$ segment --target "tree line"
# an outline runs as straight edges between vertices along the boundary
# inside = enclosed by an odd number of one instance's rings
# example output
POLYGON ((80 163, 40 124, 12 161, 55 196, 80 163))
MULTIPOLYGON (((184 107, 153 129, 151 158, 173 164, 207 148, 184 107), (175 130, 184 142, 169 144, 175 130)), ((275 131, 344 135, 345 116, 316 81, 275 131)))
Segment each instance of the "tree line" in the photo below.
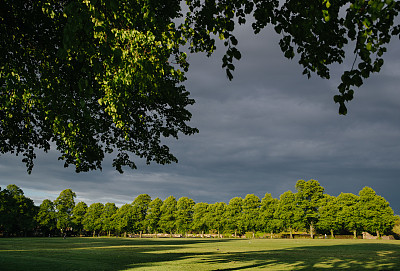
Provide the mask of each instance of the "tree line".
POLYGON ((8 185, 6 189, 0 190, 0 232, 4 236, 16 236, 39 235, 43 236, 58 235, 120 235, 149 233, 153 234, 164 233, 170 234, 177 233, 183 234, 192 233, 202 234, 206 233, 229 234, 235 237, 247 233, 265 232, 270 234, 285 232, 293 239, 293 232, 308 231, 312 239, 316 233, 325 234, 355 234, 365 231, 378 235, 390 233, 396 221, 393 211, 386 200, 369 187, 365 187, 356 195, 349 193, 342 193, 336 197, 324 193, 324 188, 315 180, 299 180, 295 187, 297 192, 287 191, 280 195, 279 199, 273 198, 269 192, 261 199, 253 194, 248 194, 245 198, 235 197, 228 202, 218 202, 211 204, 203 202, 196 203, 188 197, 182 197, 177 200, 174 196, 169 196, 163 201, 159 198, 152 199, 148 194, 140 194, 130 203, 118 207, 113 203, 94 203, 89 206, 84 202, 75 203, 76 194, 70 189, 63 190, 54 201, 46 199, 39 206, 35 206, 33 201, 25 196, 21 188, 15 185, 8 185))

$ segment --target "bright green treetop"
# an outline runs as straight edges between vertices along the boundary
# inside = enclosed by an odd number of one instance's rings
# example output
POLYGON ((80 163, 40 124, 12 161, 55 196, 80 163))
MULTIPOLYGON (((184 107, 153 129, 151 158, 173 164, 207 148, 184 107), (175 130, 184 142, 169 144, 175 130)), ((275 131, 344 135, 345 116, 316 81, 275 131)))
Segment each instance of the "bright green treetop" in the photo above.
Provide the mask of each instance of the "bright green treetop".
POLYGON ((242 233, 244 229, 245 222, 243 219, 243 199, 239 197, 233 197, 229 202, 229 203, 226 208, 225 215, 226 225, 226 229, 231 230, 237 233, 242 233))
POLYGON ((336 197, 331 196, 325 194, 323 199, 321 201, 321 205, 319 209, 319 219, 317 224, 317 228, 323 232, 327 232, 331 231, 332 236, 333 232, 337 232, 337 231, 341 230, 339 220, 339 210, 340 210, 336 197))
POLYGON ((359 193, 359 199, 358 206, 364 229, 371 233, 375 232, 379 234, 383 234, 387 233, 392 230, 395 223, 395 218, 394 213, 389 204, 384 198, 376 194, 376 193, 372 188, 368 187, 364 187, 359 193))
POLYGON ((39 205, 39 210, 35 218, 42 232, 45 234, 49 233, 56 229, 56 214, 54 206, 54 204, 51 200, 47 199, 46 199, 39 205))
POLYGON ((115 230, 115 225, 113 220, 116 213, 118 209, 115 203, 109 203, 109 202, 104 205, 103 211, 100 217, 100 218, 102 222, 102 230, 110 233, 110 231, 115 230))
POLYGON ((253 194, 247 194, 245 198, 243 200, 243 209, 242 216, 244 227, 245 230, 254 232, 256 231, 259 224, 260 209, 261 203, 259 197, 258 197, 253 194))
POLYGON ((81 201, 76 204, 72 211, 72 216, 73 228, 79 231, 82 231, 83 229, 83 223, 84 217, 87 211, 88 207, 86 203, 81 201))
POLYGON ((104 205, 101 203, 92 203, 88 208, 83 220, 83 225, 85 230, 92 231, 94 236, 96 231, 98 231, 102 230, 103 226, 103 221, 101 217, 102 214, 104 209, 104 205))
POLYGON ((358 202, 359 202, 359 197, 351 193, 342 193, 336 197, 336 204, 338 208, 337 220, 342 230, 348 231, 352 231, 356 233, 363 228, 362 220, 358 202))
POLYGON ((170 196, 164 200, 162 205, 161 208, 161 214, 159 222, 160 229, 167 233, 173 233, 176 229, 177 202, 175 197, 171 196, 170 196))
POLYGON ((74 206, 75 208, 75 203, 74 199, 77 195, 70 189, 64 189, 60 194, 54 202, 55 208, 56 208, 57 228, 63 231, 70 227, 73 227, 72 218, 72 213, 74 206))
POLYGON ((147 194, 142 194, 138 196, 137 196, 133 202, 132 203, 132 213, 134 222, 133 229, 134 232, 138 232, 142 231, 142 232, 146 230, 146 224, 145 220, 151 199, 151 197, 147 194))
POLYGON ((295 195, 292 191, 287 191, 281 194, 273 216, 278 222, 280 228, 284 230, 288 230, 291 232, 296 229, 300 229, 304 227, 304 224, 302 220, 303 211, 297 203, 295 195))
POLYGON ((201 202, 194 204, 193 224, 192 222, 193 229, 197 231, 202 232, 206 231, 208 227, 207 218, 208 205, 210 205, 207 203, 201 202))
POLYGON ((191 199, 187 197, 181 197, 177 202, 177 214, 176 218, 177 228, 181 233, 187 233, 190 229, 192 227, 194 208, 195 202, 191 199))
POLYGON ((156 198, 150 202, 149 205, 146 216, 146 220, 145 225, 146 223, 147 228, 151 233, 156 232, 158 232, 159 228, 159 223, 161 212, 161 207, 163 203, 161 199, 160 198, 156 198))

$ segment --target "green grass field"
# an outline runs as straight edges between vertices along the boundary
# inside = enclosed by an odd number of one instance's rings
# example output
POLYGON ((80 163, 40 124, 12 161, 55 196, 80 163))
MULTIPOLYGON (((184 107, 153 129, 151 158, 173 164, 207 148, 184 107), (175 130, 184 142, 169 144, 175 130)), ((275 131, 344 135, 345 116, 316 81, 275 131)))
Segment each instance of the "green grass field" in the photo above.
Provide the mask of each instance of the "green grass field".
POLYGON ((113 271, 128 270, 183 270, 187 271, 198 270, 335 270, 400 270, 400 241, 364 240, 296 239, 292 240, 284 239, 253 239, 220 239, 136 239, 114 238, 39 238, 1 238, 0 243, 0 270, 42 270, 109 270, 113 271))

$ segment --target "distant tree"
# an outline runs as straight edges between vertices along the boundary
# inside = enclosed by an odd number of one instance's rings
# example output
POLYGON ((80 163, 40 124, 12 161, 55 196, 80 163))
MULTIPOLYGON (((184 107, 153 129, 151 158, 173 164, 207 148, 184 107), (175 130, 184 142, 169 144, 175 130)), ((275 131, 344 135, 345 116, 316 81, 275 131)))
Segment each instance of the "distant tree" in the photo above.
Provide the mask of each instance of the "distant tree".
POLYGON ((355 238, 357 238, 357 232, 362 230, 363 225, 360 211, 359 207, 361 206, 358 204, 359 198, 358 196, 351 193, 342 193, 336 197, 336 203, 338 208, 338 212, 337 219, 341 229, 346 232, 353 232, 355 238))
POLYGON ((142 195, 137 196, 133 202, 132 203, 132 212, 134 223, 132 231, 139 233, 141 237, 142 232, 146 230, 145 219, 149 205, 151 201, 151 197, 149 195, 145 194, 140 194, 142 195))
MULTIPOLYGON (((290 238, 294 238, 293 237, 292 233, 294 229, 304 228, 304 224, 302 220, 303 211, 297 203, 295 195, 292 191, 288 191, 281 194, 279 201, 276 206, 276 208, 273 216, 277 221, 278 227, 279 227, 290 232, 290 238)), ((271 212, 266 212, 269 213, 271 212)))
POLYGON ((106 203, 104 206, 103 211, 100 217, 100 218, 102 222, 102 230, 106 232, 107 232, 109 237, 111 236, 111 231, 114 231, 115 229, 115 225, 113 221, 114 216, 116 213, 118 209, 115 204, 116 203, 106 203))
POLYGON ((35 217, 39 209, 35 206, 33 201, 29 198, 25 196, 23 191, 19 187, 14 184, 9 184, 5 190, 1 191, 1 197, 0 202, 2 206, 0 208, 0 217, 3 221, 0 221, 0 228, 3 228, 6 234, 14 234, 20 236, 26 236, 31 233, 32 233, 35 227, 36 223, 35 217))
POLYGON ((281 225, 279 224, 279 220, 276 219, 274 215, 276 209, 278 204, 278 199, 272 197, 271 193, 266 193, 262 200, 261 199, 260 213, 258 225, 258 228, 263 231, 272 233, 271 234, 271 239, 273 235, 273 232, 275 232, 281 229, 281 225))
POLYGON ((172 236, 172 234, 176 229, 177 202, 175 198, 176 197, 170 196, 164 200, 162 205, 161 208, 161 214, 159 224, 160 222, 160 228, 163 232, 168 233, 172 236))
POLYGON ((223 231, 226 224, 225 215, 224 215, 226 211, 226 206, 227 206, 225 202, 216 202, 216 203, 208 205, 206 217, 208 229, 211 230, 216 230, 218 235, 218 238, 220 238, 220 233, 223 231))
POLYGON ((325 194, 323 199, 321 201, 321 205, 319 209, 319 219, 316 226, 321 231, 325 232, 330 231, 331 237, 332 238, 334 238, 334 232, 338 232, 341 228, 339 222, 338 224, 339 218, 339 204, 338 206, 336 197, 325 194))
POLYGON ((68 229, 72 228, 73 227, 72 218, 72 211, 75 206, 75 202, 74 199, 77 195, 70 189, 64 189, 60 194, 54 202, 54 203, 56 210, 57 227, 63 234, 68 229))
POLYGON ((365 230, 369 232, 376 232, 377 236, 380 237, 380 234, 385 234, 389 232, 393 229, 395 218, 393 211, 386 200, 382 197, 376 194, 376 193, 372 188, 368 187, 364 187, 359 193, 359 209, 363 224, 365 230))
POLYGON ((300 179, 296 184, 296 188, 298 192, 296 194, 297 201, 299 205, 303 210, 303 216, 306 226, 309 227, 310 231, 311 238, 313 238, 314 228, 319 218, 319 208, 321 205, 321 200, 323 197, 324 192, 324 188, 320 185, 318 181, 314 180, 305 181, 300 179))
POLYGON ((235 197, 230 200, 228 205, 227 205, 225 214, 226 228, 231 231, 235 232, 233 233, 236 239, 238 232, 239 234, 243 233, 245 223, 243 219, 243 199, 239 197, 235 197))
POLYGON ((39 210, 35 218, 39 227, 41 232, 46 236, 53 233, 57 228, 56 214, 54 204, 51 200, 47 199, 46 199, 39 205, 39 210))
POLYGON ((145 219, 147 228, 150 233, 155 233, 157 238, 157 234, 159 230, 159 224, 161 213, 161 207, 163 203, 161 199, 160 198, 156 198, 150 202, 148 210, 145 219))
POLYGON ((249 232, 253 232, 253 238, 259 224, 260 209, 260 205, 261 205, 259 197, 258 197, 253 194, 248 194, 243 200, 243 208, 242 217, 245 231, 249 232))
POLYGON ((133 208, 131 204, 123 204, 117 211, 114 215, 112 219, 115 229, 120 233, 124 232, 124 237, 128 236, 127 235, 127 232, 132 231, 132 230, 134 226, 133 212, 133 208))
POLYGON ((204 238, 204 232, 207 231, 208 224, 207 221, 208 203, 200 202, 201 203, 196 203, 194 206, 193 220, 193 224, 192 225, 194 230, 201 233, 202 238, 204 238))
POLYGON ((99 235, 103 227, 103 222, 101 218, 104 209, 104 205, 101 203, 93 203, 88 208, 83 220, 83 225, 85 230, 90 231, 92 232, 93 236, 93 238, 96 234, 97 231, 99 235))
POLYGON ((74 229, 75 230, 79 232, 79 234, 82 234, 82 230, 84 229, 83 222, 85 215, 87 211, 88 207, 86 203, 81 201, 82 202, 77 203, 73 209, 72 212, 72 221, 74 229))
POLYGON ((400 216, 398 215, 396 215, 395 218, 395 224, 392 230, 392 231, 394 234, 395 235, 398 237, 400 237, 400 216))
POLYGON ((0 189, 0 231, 2 231, 6 235, 11 233, 12 231, 13 210, 15 207, 15 201, 11 195, 10 191, 6 189, 1 190, 1 187, 0 189))
POLYGON ((187 197, 181 197, 177 202, 177 211, 176 216, 177 230, 183 233, 187 236, 187 232, 191 229, 192 226, 194 209, 195 202, 191 199, 187 197))

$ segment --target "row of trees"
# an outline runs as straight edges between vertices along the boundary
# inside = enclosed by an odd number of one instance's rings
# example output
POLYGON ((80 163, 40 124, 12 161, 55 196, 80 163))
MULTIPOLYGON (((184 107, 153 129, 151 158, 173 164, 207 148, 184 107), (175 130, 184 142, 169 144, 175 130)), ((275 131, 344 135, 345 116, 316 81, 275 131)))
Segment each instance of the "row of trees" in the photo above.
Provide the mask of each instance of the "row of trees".
POLYGON ((14 185, 8 185, 6 190, 1 191, 0 230, 4 233, 18 235, 25 234, 35 231, 44 235, 60 233, 72 233, 79 234, 83 233, 117 235, 131 233, 180 233, 185 234, 189 232, 202 233, 209 232, 234 234, 235 236, 247 232, 262 232, 275 233, 284 231, 289 233, 291 238, 294 231, 309 231, 312 238, 315 233, 345 234, 352 232, 356 236, 357 232, 366 231, 379 235, 389 233, 393 228, 395 221, 393 211, 386 200, 369 187, 365 187, 356 195, 349 193, 342 193, 336 197, 324 194, 324 188, 315 180, 305 181, 300 179, 296 185, 297 192, 288 191, 282 194, 279 199, 274 198, 268 193, 261 199, 253 194, 249 194, 243 199, 239 197, 232 198, 228 204, 221 202, 210 204, 202 202, 196 203, 188 197, 182 197, 178 200, 171 195, 163 201, 158 198, 152 199, 148 194, 141 194, 130 204, 125 204, 119 208, 113 203, 94 203, 89 206, 83 202, 75 203, 76 194, 69 189, 62 191, 57 199, 53 201, 45 199, 39 207, 35 206, 32 201, 24 196, 22 190, 14 185))

